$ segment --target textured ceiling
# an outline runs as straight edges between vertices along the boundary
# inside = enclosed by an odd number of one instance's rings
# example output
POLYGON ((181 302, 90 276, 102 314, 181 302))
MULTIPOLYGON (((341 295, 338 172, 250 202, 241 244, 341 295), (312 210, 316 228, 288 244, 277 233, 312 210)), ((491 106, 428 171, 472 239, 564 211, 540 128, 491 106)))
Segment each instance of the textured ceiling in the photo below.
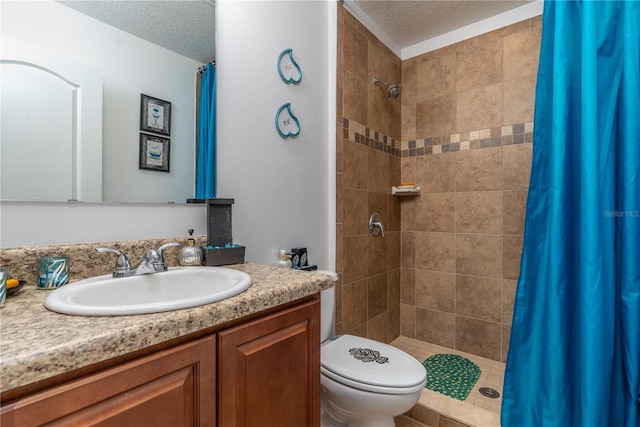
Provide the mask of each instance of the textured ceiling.
POLYGON ((345 0, 345 6, 357 15, 366 17, 386 35, 388 40, 395 44, 400 50, 461 28, 495 16, 535 1, 537 0, 425 0, 420 1, 402 0, 345 0))
POLYGON ((200 62, 205 63, 215 59, 215 5, 214 0, 149 0, 144 1, 134 0, 78 0, 68 1, 58 0, 59 2, 76 10, 129 33, 190 58, 200 62))

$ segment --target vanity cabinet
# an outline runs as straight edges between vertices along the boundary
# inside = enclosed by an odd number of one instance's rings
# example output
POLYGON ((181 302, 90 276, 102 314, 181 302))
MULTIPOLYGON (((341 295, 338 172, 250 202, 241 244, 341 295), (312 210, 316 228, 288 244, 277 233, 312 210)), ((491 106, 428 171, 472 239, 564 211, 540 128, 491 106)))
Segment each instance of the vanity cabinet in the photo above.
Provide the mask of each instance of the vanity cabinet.
POLYGON ((319 426, 320 396, 319 298, 315 297, 296 305, 220 330, 211 330, 208 334, 182 344, 168 345, 162 350, 23 396, 2 406, 0 424, 4 427, 24 427, 46 425, 83 426, 152 426, 157 427, 206 426, 296 426, 319 426))

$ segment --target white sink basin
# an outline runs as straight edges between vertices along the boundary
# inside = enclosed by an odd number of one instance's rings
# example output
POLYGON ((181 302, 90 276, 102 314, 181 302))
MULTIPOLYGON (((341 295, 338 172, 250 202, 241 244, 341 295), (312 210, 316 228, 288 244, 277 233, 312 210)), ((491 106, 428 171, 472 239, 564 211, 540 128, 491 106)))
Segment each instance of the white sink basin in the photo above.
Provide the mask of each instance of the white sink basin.
POLYGON ((165 272, 121 278, 114 278, 110 275, 100 276, 83 280, 58 288, 45 298, 44 304, 47 309, 66 314, 88 316, 112 316, 156 313, 194 307, 220 301, 236 295, 248 289, 252 283, 251 277, 246 273, 233 269, 218 267, 176 267, 165 272))

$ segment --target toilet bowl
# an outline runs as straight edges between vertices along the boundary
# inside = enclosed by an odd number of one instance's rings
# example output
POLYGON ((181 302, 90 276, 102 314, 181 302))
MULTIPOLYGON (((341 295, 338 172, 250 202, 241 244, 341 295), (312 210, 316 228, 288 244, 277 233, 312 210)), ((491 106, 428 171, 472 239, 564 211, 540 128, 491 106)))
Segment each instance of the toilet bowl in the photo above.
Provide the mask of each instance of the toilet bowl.
MULTIPOLYGON (((321 292, 321 375, 322 397, 322 427, 394 427, 394 417, 405 413, 416 404, 426 383, 426 369, 415 359, 399 349, 377 341, 347 334, 336 337, 332 335, 335 324, 335 287, 321 292)), ((333 272, 318 271, 326 274, 330 274, 335 282, 338 276, 333 272)))

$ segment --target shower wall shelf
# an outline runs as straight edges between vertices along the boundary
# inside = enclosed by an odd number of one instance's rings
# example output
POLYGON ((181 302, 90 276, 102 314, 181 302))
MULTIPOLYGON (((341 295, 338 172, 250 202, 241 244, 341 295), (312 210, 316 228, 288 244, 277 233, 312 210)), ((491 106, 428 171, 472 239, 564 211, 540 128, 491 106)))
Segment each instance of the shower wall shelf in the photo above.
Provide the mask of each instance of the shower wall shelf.
POLYGON ((416 196, 420 195, 422 189, 418 186, 410 186, 412 187, 405 186, 401 186, 395 187, 396 186, 392 187, 392 195, 399 196, 399 197, 404 196, 416 196))

